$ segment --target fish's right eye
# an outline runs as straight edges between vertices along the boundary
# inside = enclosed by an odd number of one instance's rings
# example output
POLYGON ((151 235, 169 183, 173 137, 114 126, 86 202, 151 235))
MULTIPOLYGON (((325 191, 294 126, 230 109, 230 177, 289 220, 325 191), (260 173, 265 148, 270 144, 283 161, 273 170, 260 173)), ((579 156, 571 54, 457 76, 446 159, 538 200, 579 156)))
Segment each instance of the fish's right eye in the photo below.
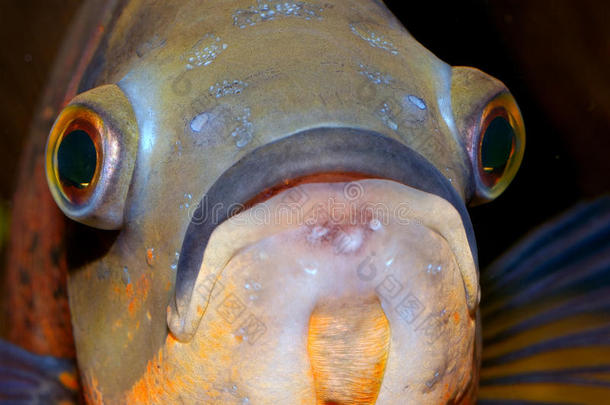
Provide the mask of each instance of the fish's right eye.
POLYGON ((135 118, 131 105, 117 85, 106 85, 91 90, 76 97, 59 115, 52 129, 47 143, 46 162, 47 178, 51 192, 60 209, 70 218, 88 225, 102 229, 118 229, 122 226, 124 206, 134 166, 138 134, 135 118))
POLYGON ((64 184, 81 189, 89 187, 92 183, 97 170, 97 157, 98 149, 90 134, 86 131, 82 129, 76 129, 69 132, 60 143, 57 154, 57 168, 60 181, 64 184))
POLYGON ((84 106, 70 105, 62 111, 51 133, 49 140, 49 180, 52 186, 59 192, 65 203, 75 206, 83 205, 90 199, 99 181, 104 160, 104 154, 103 135, 106 130, 102 118, 94 111, 84 106))

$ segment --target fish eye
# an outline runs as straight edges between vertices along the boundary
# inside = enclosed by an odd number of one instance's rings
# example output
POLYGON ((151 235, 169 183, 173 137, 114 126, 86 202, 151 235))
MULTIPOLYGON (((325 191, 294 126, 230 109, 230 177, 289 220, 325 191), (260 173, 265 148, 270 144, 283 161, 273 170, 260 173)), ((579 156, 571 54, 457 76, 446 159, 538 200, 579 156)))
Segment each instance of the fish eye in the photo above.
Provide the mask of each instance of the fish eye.
POLYGON ((97 158, 96 146, 90 136, 86 131, 80 129, 76 129, 67 134, 61 142, 58 149, 57 156, 57 168, 60 181, 64 184, 81 189, 88 187, 92 182, 96 170, 97 158))
POLYGON ((60 115, 50 135, 49 143, 52 147, 51 154, 50 179, 67 203, 76 206, 83 204, 90 198, 100 178, 101 164, 104 160, 102 134, 104 130, 103 121, 97 113, 88 108, 81 106, 68 106, 60 115))
POLYGON ((514 152, 514 148, 515 136, 514 131, 510 124, 504 117, 498 116, 491 121, 483 133, 481 144, 481 164, 483 171, 487 176, 487 180, 497 181, 502 175, 511 156, 514 152))
POLYGON ((502 193, 514 178, 522 160, 525 142, 525 136, 522 118, 515 101, 509 93, 503 93, 490 101, 482 112, 479 126, 478 135, 474 137, 475 145, 475 158, 473 162, 475 175, 476 195, 479 201, 486 201, 494 199, 502 193))
POLYGON ((124 205, 133 169, 137 144, 137 129, 133 112, 128 100, 116 85, 106 85, 89 91, 78 96, 66 107, 60 113, 51 131, 47 142, 46 163, 47 178, 51 192, 57 204, 68 217, 88 225, 102 229, 118 229, 122 226, 124 205))

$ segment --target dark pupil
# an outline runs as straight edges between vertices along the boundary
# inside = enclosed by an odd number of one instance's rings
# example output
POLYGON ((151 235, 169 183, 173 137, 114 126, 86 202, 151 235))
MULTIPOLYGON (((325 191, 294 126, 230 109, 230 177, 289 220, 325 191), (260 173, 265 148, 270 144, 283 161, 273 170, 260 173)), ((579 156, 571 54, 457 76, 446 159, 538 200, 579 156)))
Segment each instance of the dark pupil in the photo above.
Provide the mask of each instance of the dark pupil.
POLYGON ((514 135, 513 129, 509 122, 504 117, 495 117, 488 126, 483 138, 481 153, 481 160, 484 171, 495 171, 504 169, 511 153, 514 135))
POLYGON ((84 130, 76 130, 67 134, 63 139, 59 147, 57 156, 58 164, 58 170, 61 181, 68 184, 79 188, 83 188, 87 187, 93 178, 97 163, 96 148, 90 136, 84 130))

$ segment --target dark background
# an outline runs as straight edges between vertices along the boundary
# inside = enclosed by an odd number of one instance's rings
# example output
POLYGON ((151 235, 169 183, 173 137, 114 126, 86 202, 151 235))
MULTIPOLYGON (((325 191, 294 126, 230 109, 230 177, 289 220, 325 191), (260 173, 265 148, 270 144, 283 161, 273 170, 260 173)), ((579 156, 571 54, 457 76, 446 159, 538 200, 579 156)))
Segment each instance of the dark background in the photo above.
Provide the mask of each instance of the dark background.
MULTIPOLYGON (((593 198, 610 191, 610 2, 594 1, 463 0, 459 1, 387 1, 388 6, 421 43, 449 64, 474 66, 502 80, 512 91, 522 110, 527 130, 527 146, 522 168, 510 188, 496 202, 471 209, 479 246, 481 267, 486 265, 532 228, 582 200, 593 198)), ((18 157, 59 44, 80 0, 1 0, 0 10, 0 251, 5 248, 12 195, 15 185, 18 157)))
POLYGON ((583 199, 589 199, 610 192, 610 1, 526 0, 421 2, 387 2, 406 27, 422 44, 451 65, 467 65, 476 67, 502 80, 515 96, 524 117, 527 135, 525 156, 520 171, 507 191, 494 202, 470 209, 479 247, 480 263, 482 268, 535 226, 553 217, 583 199))

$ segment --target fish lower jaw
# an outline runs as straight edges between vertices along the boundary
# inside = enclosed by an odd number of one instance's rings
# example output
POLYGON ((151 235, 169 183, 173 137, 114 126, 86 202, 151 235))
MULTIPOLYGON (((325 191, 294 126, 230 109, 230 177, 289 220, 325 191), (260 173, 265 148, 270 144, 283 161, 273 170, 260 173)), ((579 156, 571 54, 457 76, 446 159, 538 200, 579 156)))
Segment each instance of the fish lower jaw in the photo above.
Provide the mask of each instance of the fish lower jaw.
MULTIPOLYGON (((307 183, 286 190, 228 219, 214 230, 205 248, 202 262, 190 296, 176 298, 176 307, 168 309, 168 322, 170 329, 179 340, 188 340, 196 329, 201 318, 200 314, 209 301, 209 280, 217 280, 238 253, 273 238, 274 244, 273 255, 285 251, 289 243, 293 243, 294 251, 314 257, 329 255, 325 260, 343 261, 349 267, 368 257, 372 257, 381 252, 391 251, 390 246, 398 244, 404 239, 408 239, 400 249, 411 248, 411 257, 421 259, 426 271, 434 272, 444 268, 439 260, 442 256, 438 247, 433 244, 421 244, 422 234, 438 235, 446 248, 445 267, 454 262, 456 274, 461 275, 466 302, 470 316, 474 317, 479 300, 478 275, 460 217, 451 204, 439 197, 390 180, 364 179, 345 183, 307 183)), ((387 256, 386 261, 394 260, 387 256)))
MULTIPOLYGON (((440 218, 448 207, 430 196, 393 181, 369 179, 343 183, 307 183, 288 189, 226 221, 215 230, 208 243, 189 310, 195 301, 197 320, 186 317, 186 322, 196 322, 196 326, 184 348, 211 346, 216 353, 206 361, 214 362, 216 357, 231 358, 232 381, 252 403, 266 403, 271 398, 286 398, 287 403, 347 403, 406 403, 436 403, 428 399, 443 394, 457 399, 466 388, 473 365, 474 320, 469 311, 463 278, 451 236, 443 227, 420 216, 426 213, 440 218), (405 394, 404 385, 413 387, 405 394)), ((442 221, 451 225, 451 214, 446 214, 442 221)))

